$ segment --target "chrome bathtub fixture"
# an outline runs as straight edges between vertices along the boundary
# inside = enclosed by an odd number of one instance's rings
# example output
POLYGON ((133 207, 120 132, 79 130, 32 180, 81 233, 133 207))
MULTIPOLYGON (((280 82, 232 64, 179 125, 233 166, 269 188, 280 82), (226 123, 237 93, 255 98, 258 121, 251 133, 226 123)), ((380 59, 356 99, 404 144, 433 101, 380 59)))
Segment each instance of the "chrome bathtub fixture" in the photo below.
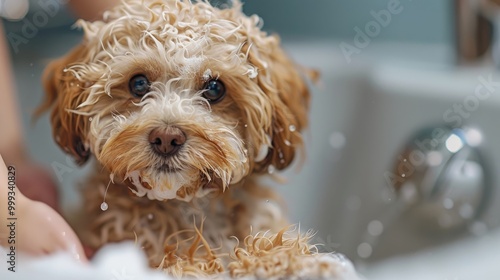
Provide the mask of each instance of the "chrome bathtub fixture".
POLYGON ((397 193, 399 199, 405 203, 412 219, 418 219, 418 223, 425 229, 451 230, 465 227, 478 218, 488 205, 488 199, 491 195, 492 188, 486 162, 479 151, 483 138, 482 132, 474 128, 451 129, 446 127, 438 127, 423 130, 411 139, 396 161, 394 169, 396 176, 393 180, 393 186, 397 193))

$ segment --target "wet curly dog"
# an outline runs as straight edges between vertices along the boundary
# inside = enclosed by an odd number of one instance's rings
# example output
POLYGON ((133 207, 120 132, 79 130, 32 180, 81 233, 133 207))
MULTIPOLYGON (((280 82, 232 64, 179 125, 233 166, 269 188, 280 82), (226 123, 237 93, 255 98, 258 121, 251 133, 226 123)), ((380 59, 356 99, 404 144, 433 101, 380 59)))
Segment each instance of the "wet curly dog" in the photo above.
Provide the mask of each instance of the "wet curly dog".
POLYGON ((94 157, 95 170, 85 186, 85 227, 79 234, 86 244, 96 249, 107 243, 129 239, 134 240, 146 252, 151 265, 176 276, 215 277, 240 277, 249 276, 283 278, 336 277, 342 270, 341 261, 334 255, 317 253, 315 246, 308 244, 311 233, 302 234, 290 227, 281 209, 278 196, 271 190, 259 184, 258 177, 288 167, 304 144, 300 132, 306 126, 310 96, 302 75, 280 47, 279 38, 262 32, 260 17, 243 15, 239 1, 225 9, 215 8, 205 1, 193 2, 186 0, 131 0, 105 13, 102 20, 94 22, 77 21, 84 32, 84 40, 70 54, 49 64, 44 79, 47 96, 41 110, 50 110, 54 139, 61 148, 81 164, 94 157))

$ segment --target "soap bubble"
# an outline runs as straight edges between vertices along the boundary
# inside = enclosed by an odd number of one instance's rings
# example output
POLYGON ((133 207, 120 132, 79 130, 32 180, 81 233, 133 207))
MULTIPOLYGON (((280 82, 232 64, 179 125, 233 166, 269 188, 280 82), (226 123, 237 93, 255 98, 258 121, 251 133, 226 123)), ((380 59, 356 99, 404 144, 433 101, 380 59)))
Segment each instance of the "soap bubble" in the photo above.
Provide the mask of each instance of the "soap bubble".
POLYGON ((361 243, 357 248, 357 252, 359 257, 364 258, 369 258, 371 255, 373 251, 372 247, 370 244, 366 243, 361 243))
POLYGON ((381 235, 384 229, 383 223, 377 220, 372 220, 368 225, 367 229, 369 234, 373 236, 377 236, 381 235))

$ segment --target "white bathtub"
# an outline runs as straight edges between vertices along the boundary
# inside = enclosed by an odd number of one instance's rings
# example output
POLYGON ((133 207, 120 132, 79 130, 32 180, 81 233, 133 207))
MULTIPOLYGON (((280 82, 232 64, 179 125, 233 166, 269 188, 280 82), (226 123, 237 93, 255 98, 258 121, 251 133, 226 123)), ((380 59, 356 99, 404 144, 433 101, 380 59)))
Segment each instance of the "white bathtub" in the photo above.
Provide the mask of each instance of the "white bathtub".
POLYGON ((388 44, 371 46, 350 64, 342 57, 335 42, 325 42, 318 44, 297 44, 288 46, 291 52, 300 63, 320 68, 322 75, 322 85, 314 90, 310 136, 307 143, 309 157, 301 173, 297 175, 290 174, 290 185, 278 188, 287 199, 292 218, 304 227, 318 229, 317 243, 326 243, 325 249, 341 251, 353 260, 358 270, 371 279, 498 279, 500 255, 494 248, 500 239, 499 231, 489 231, 499 226, 500 194, 496 189, 499 184, 497 173, 500 167, 500 87, 495 83, 490 95, 479 101, 467 117, 460 117, 464 124, 482 133, 482 142, 477 148, 484 157, 490 177, 491 191, 482 215, 461 229, 436 231, 426 230, 427 225, 403 215, 400 200, 391 190, 383 174, 391 171, 398 155, 413 135, 423 128, 458 123, 457 116, 448 112, 456 104, 470 101, 482 79, 500 82, 500 73, 489 66, 459 67, 453 64, 453 52, 442 46, 425 46, 388 44))

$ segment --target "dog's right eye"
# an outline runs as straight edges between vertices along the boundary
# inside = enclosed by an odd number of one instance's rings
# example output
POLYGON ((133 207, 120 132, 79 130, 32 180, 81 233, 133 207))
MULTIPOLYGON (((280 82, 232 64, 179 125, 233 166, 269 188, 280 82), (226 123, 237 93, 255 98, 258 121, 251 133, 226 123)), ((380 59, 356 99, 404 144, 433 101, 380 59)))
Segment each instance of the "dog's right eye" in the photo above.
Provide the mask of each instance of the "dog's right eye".
POLYGON ((150 83, 146 76, 139 74, 140 75, 136 75, 130 79, 129 84, 129 90, 131 94, 135 97, 143 97, 150 89, 150 83))

